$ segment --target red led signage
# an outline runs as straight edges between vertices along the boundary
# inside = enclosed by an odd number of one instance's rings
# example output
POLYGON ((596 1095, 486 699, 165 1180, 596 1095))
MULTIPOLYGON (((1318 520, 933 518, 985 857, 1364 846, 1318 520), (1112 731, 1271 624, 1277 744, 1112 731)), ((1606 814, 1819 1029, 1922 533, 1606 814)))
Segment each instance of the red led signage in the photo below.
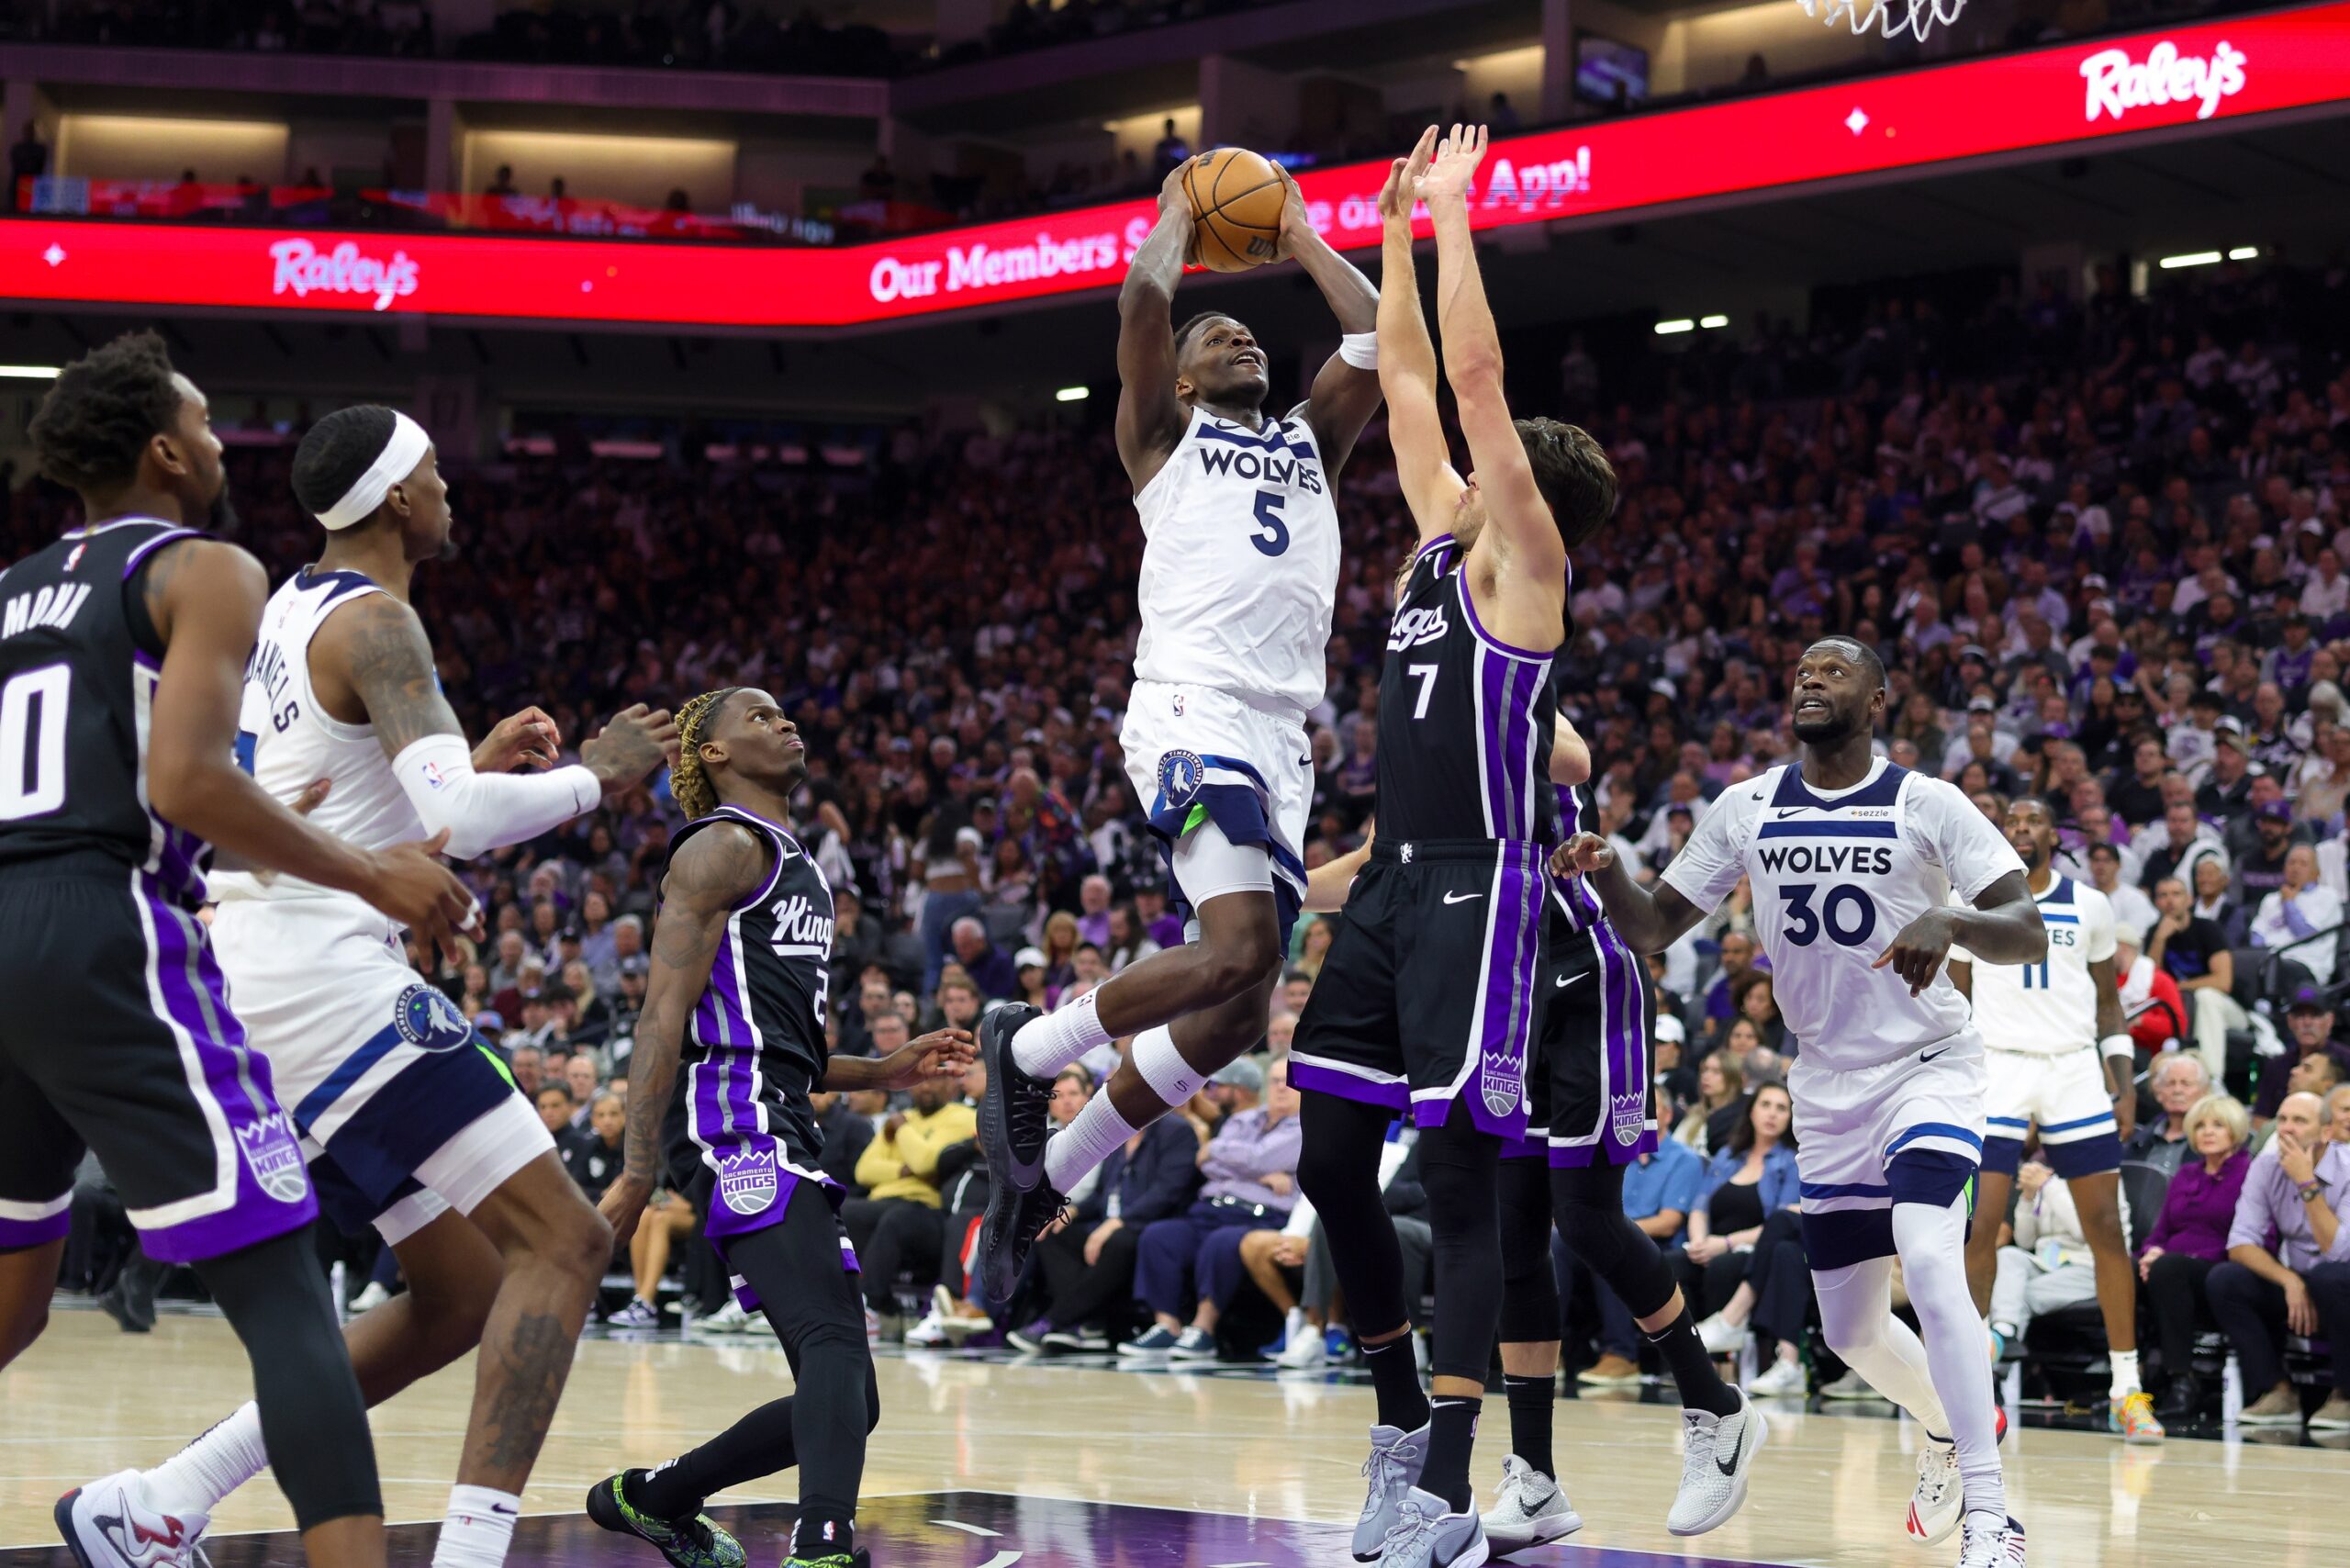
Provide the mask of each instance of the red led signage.
MULTIPOLYGON (((31 218, 0 223, 0 297, 6 299, 762 328, 854 325, 1114 285, 1152 219, 1153 202, 1134 201, 831 250, 772 250, 637 242, 167 226, 31 218)), ((2334 4, 2143 33, 1634 118, 1597 122, 1495 141, 1478 179, 1473 220, 1482 228, 1608 213, 2221 119, 2350 99, 2350 0, 2334 4)), ((1369 246, 1379 238, 1372 201, 1387 165, 1373 162, 1305 174, 1301 183, 1317 228, 1341 249, 1369 246)))

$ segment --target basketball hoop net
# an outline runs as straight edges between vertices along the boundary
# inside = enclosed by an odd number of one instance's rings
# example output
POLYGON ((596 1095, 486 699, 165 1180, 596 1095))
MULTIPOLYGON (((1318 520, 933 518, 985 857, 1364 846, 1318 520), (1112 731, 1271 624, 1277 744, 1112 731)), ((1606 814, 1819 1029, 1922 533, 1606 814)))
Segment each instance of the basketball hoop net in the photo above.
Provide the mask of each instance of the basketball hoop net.
POLYGON ((1841 20, 1846 22, 1855 37, 1875 29, 1887 39, 1908 33, 1921 41, 1933 26, 1955 23, 1962 12, 1966 0, 1798 0, 1807 15, 1832 28, 1841 20))

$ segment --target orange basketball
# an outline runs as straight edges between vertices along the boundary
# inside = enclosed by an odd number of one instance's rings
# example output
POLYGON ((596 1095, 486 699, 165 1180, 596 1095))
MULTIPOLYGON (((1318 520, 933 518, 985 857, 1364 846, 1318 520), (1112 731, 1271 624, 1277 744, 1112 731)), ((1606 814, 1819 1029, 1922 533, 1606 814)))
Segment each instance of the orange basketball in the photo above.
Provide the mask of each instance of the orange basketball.
POLYGON ((1192 260, 1213 270, 1237 273, 1275 259, 1287 186, 1283 174, 1269 160, 1247 149, 1223 148, 1194 158, 1181 178, 1196 227, 1192 260))

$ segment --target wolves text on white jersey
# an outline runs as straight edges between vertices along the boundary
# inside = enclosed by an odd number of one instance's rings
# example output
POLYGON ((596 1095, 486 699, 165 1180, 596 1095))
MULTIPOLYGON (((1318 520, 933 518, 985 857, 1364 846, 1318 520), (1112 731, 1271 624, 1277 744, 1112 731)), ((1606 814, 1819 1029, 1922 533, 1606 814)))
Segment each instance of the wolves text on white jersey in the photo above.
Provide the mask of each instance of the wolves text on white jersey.
POLYGON ((2098 1048, 2097 991, 2089 965, 2113 958, 2118 946, 2112 905, 2102 892, 2068 878, 2057 877, 2037 899, 2049 943, 2046 958, 2030 965, 1990 965, 1975 960, 1963 948, 1953 948, 1952 961, 1971 963, 1970 988, 1975 1022, 1987 1045, 1996 1049, 2051 1056, 2098 1048))
POLYGON ((1139 680, 1217 689, 1302 715, 1322 700, 1340 556, 1338 525, 1328 480, 1310 427, 1300 416, 1268 420, 1257 430, 1194 409, 1186 431, 1158 474, 1136 495, 1136 507, 1147 541, 1137 589, 1141 623, 1134 672, 1139 680))
POLYGON ((1948 1038, 1968 1026, 1969 1005, 1942 971, 1917 996, 1891 968, 1872 969, 1897 933, 1955 890, 1969 902, 2002 876, 2024 869, 2010 846, 1957 788, 1878 760, 1860 784, 1835 793, 1810 789, 1796 765, 1784 766, 1723 791, 1662 877, 1700 909, 1710 911, 1745 877, 1751 880, 1757 935, 1771 961, 1774 999, 1804 1059, 1833 1071, 1877 1066, 1948 1038))

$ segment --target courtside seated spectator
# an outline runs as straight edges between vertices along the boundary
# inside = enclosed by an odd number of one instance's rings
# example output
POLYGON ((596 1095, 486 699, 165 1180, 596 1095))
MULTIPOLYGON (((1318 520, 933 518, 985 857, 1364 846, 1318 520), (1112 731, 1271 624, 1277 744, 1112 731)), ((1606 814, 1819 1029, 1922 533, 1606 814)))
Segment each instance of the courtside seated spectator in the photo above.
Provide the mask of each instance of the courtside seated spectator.
POLYGON ((2226 1259, 2237 1205, 2253 1158, 2245 1147, 2250 1121, 2241 1103, 2223 1095, 2206 1095, 2180 1118, 2185 1142, 2195 1157, 2170 1180, 2163 1208, 2138 1255, 2142 1294, 2154 1320, 2165 1383, 2156 1412, 2165 1420, 2194 1418, 2205 1402, 2190 1363, 2197 1328, 2218 1327, 2206 1289, 2209 1274, 2226 1259))
POLYGON ((2350 1148, 2322 1141, 2324 1107, 2313 1095, 2288 1095, 2278 1108, 2272 1147, 2250 1161, 2228 1238, 2228 1260, 2214 1268, 2206 1283, 2211 1308, 2240 1362, 2247 1399, 2239 1418, 2246 1425, 2300 1425, 2304 1419, 2300 1392, 2284 1377, 2283 1335, 2329 1340, 2333 1349, 2331 1395, 2308 1422, 2327 1428, 2350 1428, 2350 1148))
POLYGON ((901 1268, 912 1260, 922 1260, 925 1269, 937 1255, 943 1232, 940 1162, 946 1148, 976 1138, 976 1112, 960 1099, 958 1085, 927 1080, 909 1091, 910 1105, 890 1116, 856 1163, 855 1176, 867 1195, 845 1200, 841 1214, 861 1263, 860 1284, 877 1328, 887 1338, 901 1328, 894 1291, 901 1268))
POLYGON ((2187 1114, 2218 1087, 2199 1057, 2185 1052, 2170 1052, 2156 1058, 2150 1072, 2150 1088, 2159 1110, 2155 1115, 2139 1120, 2125 1146, 2125 1159, 2156 1166, 2167 1175, 2178 1170, 2191 1150, 2186 1122, 2187 1114))

